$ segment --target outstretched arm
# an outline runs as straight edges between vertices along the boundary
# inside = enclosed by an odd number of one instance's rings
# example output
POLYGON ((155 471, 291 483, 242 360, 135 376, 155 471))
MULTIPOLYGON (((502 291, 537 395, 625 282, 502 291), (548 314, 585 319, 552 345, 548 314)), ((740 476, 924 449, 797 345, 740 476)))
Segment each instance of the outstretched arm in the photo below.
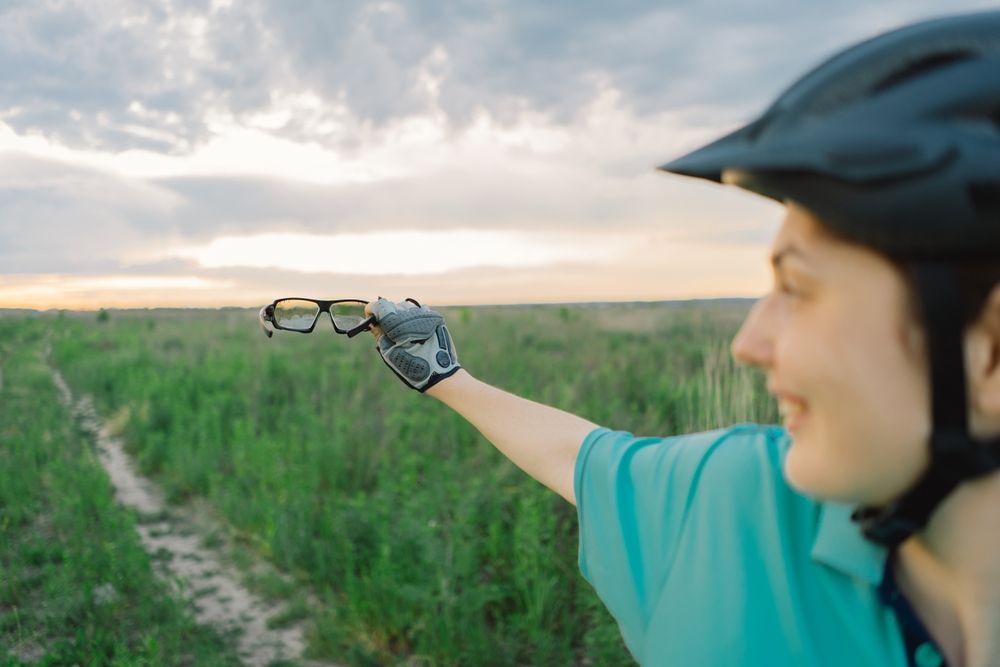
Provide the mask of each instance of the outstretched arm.
POLYGON ((480 381, 462 369, 453 376, 436 384, 425 392, 454 409, 479 430, 481 434, 514 463, 531 476, 575 505, 574 480, 574 468, 577 454, 586 435, 599 426, 587 420, 561 410, 519 397, 480 381))
POLYGON ((574 473, 576 458, 585 436, 598 425, 572 414, 519 397, 477 380, 459 365, 454 343, 440 314, 415 302, 394 304, 381 298, 365 307, 367 314, 376 316, 378 324, 371 329, 377 340, 376 347, 386 364, 407 386, 432 396, 454 409, 474 426, 502 453, 532 477, 575 504, 574 473))

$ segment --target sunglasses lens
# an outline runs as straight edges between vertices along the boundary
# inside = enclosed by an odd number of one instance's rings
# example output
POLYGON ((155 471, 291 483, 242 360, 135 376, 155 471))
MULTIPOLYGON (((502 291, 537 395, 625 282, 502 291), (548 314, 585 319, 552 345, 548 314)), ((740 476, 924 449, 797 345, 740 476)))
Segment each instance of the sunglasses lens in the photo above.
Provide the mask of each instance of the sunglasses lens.
POLYGON ((274 309, 274 317, 276 324, 286 329, 301 331, 308 331, 313 325, 319 312, 319 306, 313 302, 294 299, 287 299, 276 302, 274 309))
POLYGON ((331 314, 335 328, 339 333, 344 333, 357 326, 366 319, 364 311, 365 304, 361 302, 334 303, 331 307, 331 314))

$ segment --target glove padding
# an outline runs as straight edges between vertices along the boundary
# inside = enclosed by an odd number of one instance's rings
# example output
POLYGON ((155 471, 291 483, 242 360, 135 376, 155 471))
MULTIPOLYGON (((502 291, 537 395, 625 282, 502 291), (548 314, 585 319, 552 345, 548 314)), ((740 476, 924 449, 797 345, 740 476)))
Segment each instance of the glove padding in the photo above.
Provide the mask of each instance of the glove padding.
POLYGON ((441 315, 428 307, 406 302, 396 304, 380 297, 371 310, 381 330, 376 347, 383 360, 406 385, 421 392, 452 375, 460 369, 453 342, 441 315))

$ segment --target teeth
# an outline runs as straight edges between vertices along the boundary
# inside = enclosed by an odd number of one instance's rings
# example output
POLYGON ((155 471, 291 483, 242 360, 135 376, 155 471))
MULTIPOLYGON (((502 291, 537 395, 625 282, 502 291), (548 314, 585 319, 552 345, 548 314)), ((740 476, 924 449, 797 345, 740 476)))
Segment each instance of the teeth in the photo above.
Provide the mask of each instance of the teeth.
POLYGON ((787 416, 794 416, 803 413, 803 407, 801 403, 783 400, 778 403, 779 414, 784 417, 787 416))

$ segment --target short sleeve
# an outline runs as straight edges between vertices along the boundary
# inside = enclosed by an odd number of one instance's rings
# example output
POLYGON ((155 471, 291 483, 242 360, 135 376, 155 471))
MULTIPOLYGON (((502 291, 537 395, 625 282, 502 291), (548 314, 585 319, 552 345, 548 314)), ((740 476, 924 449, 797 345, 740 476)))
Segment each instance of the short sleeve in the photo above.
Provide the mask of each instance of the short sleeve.
POLYGON ((714 495, 709 485, 728 497, 741 483, 741 460, 755 448, 742 446, 732 435, 751 430, 759 435, 762 428, 747 426, 667 438, 634 436, 630 433, 598 428, 586 436, 577 458, 574 479, 580 530, 579 566, 585 579, 592 585, 620 625, 626 644, 637 655, 651 614, 656 604, 681 540, 696 492, 714 495), (716 451, 724 441, 728 449, 743 449, 744 455, 716 457, 716 451))

